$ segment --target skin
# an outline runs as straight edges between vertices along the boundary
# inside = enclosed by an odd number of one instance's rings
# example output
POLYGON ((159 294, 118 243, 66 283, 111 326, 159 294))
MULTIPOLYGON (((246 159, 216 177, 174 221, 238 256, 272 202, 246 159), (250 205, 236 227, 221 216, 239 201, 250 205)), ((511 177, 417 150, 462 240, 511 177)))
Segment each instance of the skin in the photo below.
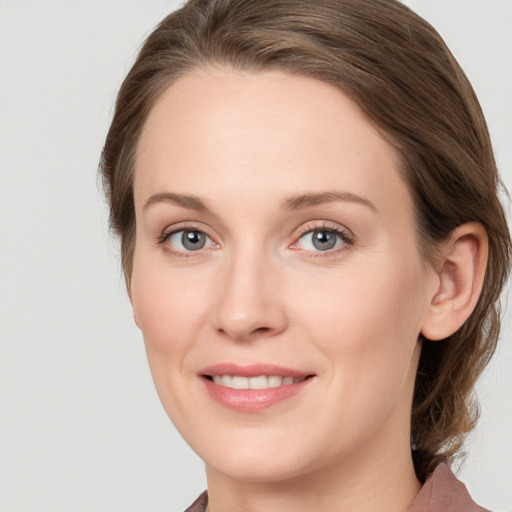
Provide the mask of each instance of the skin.
POLYGON ((415 228, 411 195, 400 175, 397 154, 349 98, 330 84, 281 72, 243 73, 225 69, 195 71, 179 79, 164 93, 150 113, 143 130, 137 155, 134 189, 137 224, 133 272, 129 288, 135 319, 143 334, 152 375, 163 406, 184 438, 206 463, 210 512, 296 510, 405 511, 419 490, 410 455, 410 419, 413 388, 420 350, 419 333, 442 337, 468 316, 479 290, 472 280, 485 268, 485 234, 476 226, 466 226, 453 236, 444 252, 460 256, 434 270, 421 259, 415 228), (227 409, 209 397, 197 372, 209 365, 226 362, 241 364, 269 363, 294 368, 315 375, 301 393, 258 412, 227 409), (341 229, 347 240, 339 239, 334 250, 318 251, 304 232, 341 229), (201 251, 185 251, 179 236, 164 237, 185 228, 205 232, 209 240, 201 251), (163 199, 161 194, 178 194, 181 199, 163 199), (203 208, 184 198, 200 198, 203 208), (463 306, 452 306, 456 297, 463 306))

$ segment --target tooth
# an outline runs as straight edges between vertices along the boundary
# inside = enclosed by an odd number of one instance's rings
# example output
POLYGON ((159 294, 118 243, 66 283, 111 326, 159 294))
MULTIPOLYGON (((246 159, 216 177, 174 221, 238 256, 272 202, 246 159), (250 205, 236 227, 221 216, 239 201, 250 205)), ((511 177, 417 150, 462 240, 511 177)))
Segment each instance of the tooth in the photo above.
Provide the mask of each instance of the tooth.
POLYGON ((268 387, 268 380, 266 376, 258 376, 256 377, 251 377, 249 380, 249 385, 250 389, 267 389, 268 387))
POLYGON ((273 387, 277 387, 281 386, 282 382, 282 377, 278 376, 269 376, 268 379, 268 387, 272 388, 273 387))
POLYGON ((235 389, 249 389, 249 378, 245 377, 237 376, 233 376, 232 378, 232 382, 231 387, 235 389))
POLYGON ((221 378, 221 385, 225 387, 229 387, 232 388, 232 377, 228 375, 222 375, 221 378))
POLYGON ((283 385, 289 385, 301 382, 306 379, 304 377, 295 378, 290 376, 284 377, 275 375, 273 376, 263 376, 250 377, 250 378, 241 376, 221 375, 214 375, 212 378, 215 384, 235 389, 261 389, 274 388, 283 385))

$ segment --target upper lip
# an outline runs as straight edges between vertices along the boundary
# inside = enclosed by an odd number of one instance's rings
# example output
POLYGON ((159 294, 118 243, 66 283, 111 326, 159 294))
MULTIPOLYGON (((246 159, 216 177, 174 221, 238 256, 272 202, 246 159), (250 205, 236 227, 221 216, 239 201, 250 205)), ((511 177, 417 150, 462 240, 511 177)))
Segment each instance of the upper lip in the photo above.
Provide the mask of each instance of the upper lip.
POLYGON ((309 372, 272 364, 261 364, 241 365, 233 363, 221 363, 206 367, 199 372, 200 374, 205 376, 226 375, 249 377, 266 376, 280 376, 284 377, 288 376, 296 378, 300 378, 309 376, 314 374, 309 372))

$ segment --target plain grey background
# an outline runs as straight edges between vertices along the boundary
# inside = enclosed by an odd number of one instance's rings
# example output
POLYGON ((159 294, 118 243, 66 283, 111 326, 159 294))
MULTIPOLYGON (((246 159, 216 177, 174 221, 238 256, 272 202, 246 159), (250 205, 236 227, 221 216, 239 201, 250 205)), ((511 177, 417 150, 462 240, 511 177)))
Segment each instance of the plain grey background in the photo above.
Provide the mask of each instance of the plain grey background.
MULTIPOLYGON (((117 90, 141 42, 155 24, 180 3, 168 0, 0 0, 0 512, 182 511, 205 486, 202 464, 177 434, 160 406, 147 366, 141 334, 134 325, 121 276, 116 243, 109 238, 106 212, 96 179, 97 164, 117 90)), ((408 0, 408 4, 440 30, 472 81, 486 113, 504 179, 512 189, 512 0, 408 0)), ((460 476, 479 503, 497 512, 512 511, 512 325, 510 308, 506 314, 502 341, 495 359, 478 386, 483 419, 467 446, 468 457, 460 476)))

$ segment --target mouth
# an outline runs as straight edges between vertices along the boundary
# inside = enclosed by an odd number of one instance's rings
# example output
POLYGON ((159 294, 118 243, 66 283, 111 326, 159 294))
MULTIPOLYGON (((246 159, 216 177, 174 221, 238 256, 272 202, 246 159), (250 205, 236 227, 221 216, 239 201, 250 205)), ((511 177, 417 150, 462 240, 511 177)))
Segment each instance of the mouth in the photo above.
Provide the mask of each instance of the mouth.
POLYGON ((199 374, 210 397, 220 404, 229 408, 247 412, 254 411, 259 411, 299 394, 314 380, 315 374, 273 365, 258 365, 242 366, 231 364, 220 364, 205 369, 199 374))

